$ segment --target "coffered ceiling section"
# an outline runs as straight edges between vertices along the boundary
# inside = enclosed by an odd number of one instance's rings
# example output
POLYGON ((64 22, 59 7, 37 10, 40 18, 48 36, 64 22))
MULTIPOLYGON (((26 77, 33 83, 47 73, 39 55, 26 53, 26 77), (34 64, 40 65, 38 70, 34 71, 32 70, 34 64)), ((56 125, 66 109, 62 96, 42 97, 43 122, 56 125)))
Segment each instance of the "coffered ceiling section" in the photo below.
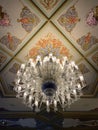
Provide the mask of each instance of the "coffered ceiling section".
POLYGON ((7 53, 11 55, 12 56, 16 54, 26 43, 38 30, 45 22, 46 20, 44 16, 38 10, 35 6, 28 1, 12 0, 9 1, 5 0, 0 0, 0 11, 1 9, 0 16, 1 14, 0 23, 0 47, 7 53))
POLYGON ((26 62, 30 58, 35 58, 39 54, 44 56, 51 52, 58 57, 66 56, 70 59, 75 61, 78 65, 80 69, 84 76, 87 85, 84 89, 83 93, 84 93, 83 97, 87 97, 90 98, 95 96, 98 91, 97 89, 98 85, 98 33, 97 35, 98 29, 98 1, 94 0, 84 1, 86 0, 52 0, 48 1, 42 0, 4 0, 0 0, 0 49, 1 47, 0 54, 0 74, 1 72, 0 79, 1 82, 0 87, 4 97, 10 97, 14 96, 15 98, 15 94, 13 91, 14 81, 16 73, 19 68, 21 63, 26 62))
POLYGON ((98 59, 96 60, 95 60, 98 56, 98 21, 98 1, 94 0, 87 1, 83 0, 68 0, 68 2, 66 2, 58 12, 54 15, 52 19, 52 23, 63 33, 66 38, 70 40, 71 44, 91 63, 96 70, 98 70, 98 59))
POLYGON ((54 12, 58 10, 58 9, 63 3, 67 1, 68 0, 32 0, 40 10, 44 13, 46 17, 50 18, 54 13, 54 12))

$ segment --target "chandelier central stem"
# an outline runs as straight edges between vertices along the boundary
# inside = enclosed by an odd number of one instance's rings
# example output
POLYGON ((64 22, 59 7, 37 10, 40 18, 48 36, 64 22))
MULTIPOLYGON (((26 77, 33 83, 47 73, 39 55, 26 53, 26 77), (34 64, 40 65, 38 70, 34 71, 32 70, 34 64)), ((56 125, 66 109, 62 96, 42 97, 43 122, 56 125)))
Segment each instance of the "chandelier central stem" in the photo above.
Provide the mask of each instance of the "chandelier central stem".
POLYGON ((46 81, 48 82, 43 83, 42 87, 42 91, 47 95, 45 96, 50 96, 50 97, 54 95, 56 91, 57 88, 55 83, 51 81, 46 81))

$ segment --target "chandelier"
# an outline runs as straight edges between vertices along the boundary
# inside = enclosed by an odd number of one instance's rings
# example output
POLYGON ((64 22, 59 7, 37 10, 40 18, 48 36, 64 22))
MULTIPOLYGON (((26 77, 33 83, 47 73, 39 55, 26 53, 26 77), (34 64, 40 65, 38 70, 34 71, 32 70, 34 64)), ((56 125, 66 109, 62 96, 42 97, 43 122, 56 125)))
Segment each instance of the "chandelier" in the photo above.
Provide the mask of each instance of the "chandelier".
POLYGON ((17 73, 15 80, 15 85, 14 90, 15 90, 17 94, 16 97, 21 98, 25 104, 31 108, 32 108, 33 111, 38 112, 40 111, 43 105, 46 106, 47 113, 48 111, 49 113, 51 106, 54 108, 54 111, 57 111, 60 106, 64 111, 65 109, 65 108, 70 106, 73 102, 79 99, 82 94, 82 89, 85 85, 84 79, 82 74, 79 70, 78 66, 76 65, 74 61, 70 61, 66 56, 60 59, 55 57, 51 52, 50 54, 42 58, 39 54, 34 61, 34 59, 29 59, 25 64, 21 64, 21 66, 17 73))

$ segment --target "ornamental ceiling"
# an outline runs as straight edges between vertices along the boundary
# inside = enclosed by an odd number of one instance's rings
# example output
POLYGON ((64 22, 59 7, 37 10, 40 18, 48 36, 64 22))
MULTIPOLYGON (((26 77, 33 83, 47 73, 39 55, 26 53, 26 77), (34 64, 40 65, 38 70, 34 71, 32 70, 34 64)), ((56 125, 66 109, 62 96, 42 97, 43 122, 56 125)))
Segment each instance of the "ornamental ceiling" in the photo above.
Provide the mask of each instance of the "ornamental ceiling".
POLYGON ((0 98, 1 102, 0 103, 0 107, 11 111, 15 110, 16 111, 31 111, 26 107, 19 101, 15 98, 15 94, 13 90, 14 80, 16 73, 20 66, 20 64, 24 62, 30 58, 36 58, 37 54, 43 54, 42 56, 46 55, 51 52, 58 57, 66 55, 69 59, 74 60, 79 67, 84 76, 87 85, 83 92, 84 94, 78 103, 73 104, 69 111, 86 111, 90 109, 95 109, 98 105, 94 102, 98 101, 98 42, 98 0, 91 0, 87 1, 83 0, 52 0, 48 1, 42 0, 0 0, 0 98), (92 100, 92 105, 91 103, 92 100), (87 104, 89 105, 84 105, 87 104))

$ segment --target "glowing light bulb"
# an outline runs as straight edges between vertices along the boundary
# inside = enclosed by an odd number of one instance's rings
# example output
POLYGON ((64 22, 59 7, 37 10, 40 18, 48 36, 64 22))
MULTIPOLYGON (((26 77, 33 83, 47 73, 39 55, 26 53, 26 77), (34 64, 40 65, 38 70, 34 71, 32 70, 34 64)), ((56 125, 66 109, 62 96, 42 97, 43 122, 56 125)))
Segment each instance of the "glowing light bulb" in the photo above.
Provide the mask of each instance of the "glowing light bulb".
POLYGON ((83 81, 84 79, 82 75, 78 77, 81 79, 79 80, 83 81))
POLYGON ((25 69, 25 64, 21 64, 21 69, 25 69))
POLYGON ((35 106, 38 106, 38 101, 35 101, 35 106))

